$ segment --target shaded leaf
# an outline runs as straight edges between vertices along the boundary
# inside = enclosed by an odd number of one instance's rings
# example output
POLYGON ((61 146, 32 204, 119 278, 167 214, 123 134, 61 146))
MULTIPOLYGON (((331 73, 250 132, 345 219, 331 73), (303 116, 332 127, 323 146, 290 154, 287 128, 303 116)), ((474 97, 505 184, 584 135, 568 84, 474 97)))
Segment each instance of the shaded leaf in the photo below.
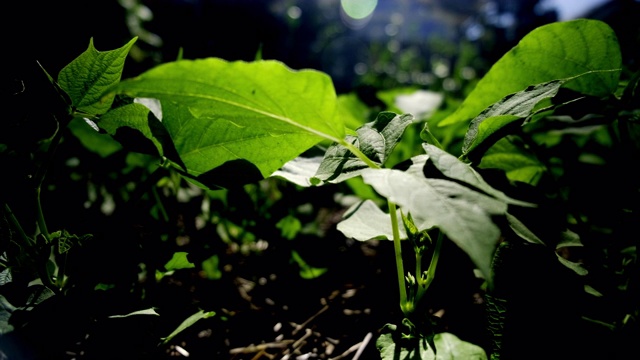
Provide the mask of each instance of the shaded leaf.
POLYGON ((503 170, 509 180, 522 182, 527 184, 536 185, 547 170, 546 166, 536 158, 536 156, 527 151, 521 146, 516 145, 509 138, 504 138, 492 145, 483 156, 479 166, 480 168, 487 169, 491 168, 503 170))
POLYGON ((460 181, 486 193, 508 204, 531 207, 536 205, 530 203, 510 198, 502 192, 494 188, 483 179, 479 173, 468 164, 461 161, 459 159, 434 145, 428 144, 424 144, 423 146, 430 160, 439 171, 448 178, 460 181))
POLYGON ((110 318, 124 318, 132 316, 143 315, 161 316, 154 310, 156 309, 153 308, 143 310, 135 311, 131 313, 123 315, 112 315, 108 317, 110 318))
POLYGON ((387 169, 370 169, 362 172, 362 176, 365 182, 369 184, 379 193, 390 201, 400 206, 405 213, 410 213, 414 220, 417 227, 421 230, 428 229, 435 226, 439 228, 467 254, 487 279, 490 279, 490 264, 501 231, 491 220, 491 215, 502 215, 506 212, 507 206, 504 202, 449 180, 437 179, 430 179, 397 170, 387 169))
MULTIPOLYGON (((412 123, 412 115, 400 115, 390 112, 380 112, 375 121, 364 124, 356 130, 357 136, 346 136, 345 141, 359 149, 366 157, 379 166, 383 165, 399 141, 406 127, 412 123)), ((327 150, 320 166, 315 176, 311 179, 311 183, 317 185, 323 182, 337 183, 359 175, 362 170, 370 167, 343 145, 336 143, 327 150)))
POLYGON ((487 360, 486 354, 481 347, 465 341, 450 333, 439 333, 434 336, 434 342, 437 352, 437 356, 433 349, 427 345, 426 339, 420 339, 414 342, 402 341, 395 342, 398 337, 393 335, 396 328, 394 325, 387 325, 376 342, 376 346, 383 360, 487 360))
POLYGON ((526 226, 518 219, 514 216, 508 213, 505 215, 509 225, 514 232, 516 234, 523 239, 531 243, 545 245, 545 243, 537 236, 526 226))
POLYGON ((216 314, 214 311, 207 312, 200 310, 183 321, 171 334, 164 338, 162 338, 162 343, 165 344, 167 343, 174 337, 178 334, 194 324, 198 321, 202 319, 210 318, 216 314))

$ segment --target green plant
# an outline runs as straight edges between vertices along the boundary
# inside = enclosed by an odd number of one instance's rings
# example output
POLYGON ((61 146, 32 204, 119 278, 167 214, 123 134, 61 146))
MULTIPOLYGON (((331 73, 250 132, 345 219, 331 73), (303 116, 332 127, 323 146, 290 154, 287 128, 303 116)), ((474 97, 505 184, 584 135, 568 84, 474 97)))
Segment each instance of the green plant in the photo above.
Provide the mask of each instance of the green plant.
MULTIPOLYGON (((101 208, 125 208, 122 218, 136 213, 142 197, 150 201, 144 212, 166 227, 167 211, 163 191, 177 196, 185 189, 228 206, 232 196, 253 197, 249 202, 275 206, 274 198, 260 199, 257 191, 238 191, 241 185, 278 177, 305 188, 345 182, 356 190, 358 178, 377 192, 352 207, 337 228, 347 236, 358 240, 389 239, 394 243, 402 322, 386 327, 377 342, 382 358, 424 358, 488 358, 484 349, 439 329, 437 319, 427 313, 424 302, 436 272, 443 241, 451 240, 471 258, 485 282, 492 344, 490 358, 515 358, 531 332, 520 332, 533 320, 521 314, 532 307, 517 292, 519 278, 535 281, 536 292, 553 297, 560 286, 567 285, 566 298, 581 301, 585 288, 590 295, 624 299, 625 306, 604 316, 576 310, 559 320, 561 331, 573 331, 584 321, 605 325, 607 331, 624 334, 634 329, 638 306, 626 296, 636 296, 637 240, 621 237, 637 217, 637 203, 626 194, 638 194, 638 179, 608 177, 597 198, 607 205, 583 202, 585 194, 593 194, 580 177, 592 170, 622 172, 625 165, 637 160, 638 76, 620 80, 621 62, 614 33, 600 21, 580 20, 549 25, 533 31, 492 67, 453 114, 420 124, 423 152, 385 168, 407 128, 415 125, 413 115, 384 111, 354 130, 350 124, 363 124, 361 106, 336 95, 329 76, 314 70, 293 71, 278 61, 230 62, 219 59, 180 60, 160 65, 132 79, 120 79, 127 53, 136 39, 113 51, 99 52, 92 46, 49 81, 52 126, 25 143, 3 137, 0 149, 4 168, 16 168, 10 179, 17 192, 2 194, 2 286, 18 288, 22 296, 3 297, 2 333, 11 333, 15 326, 33 329, 36 310, 66 298, 68 307, 89 297, 117 293, 125 302, 154 289, 132 285, 130 277, 83 276, 83 266, 67 267, 73 253, 92 241, 91 229, 50 228, 45 215, 55 213, 56 202, 42 207, 41 191, 58 146, 66 135, 81 142, 104 158, 124 148, 127 154, 117 165, 141 181, 112 199, 94 188, 94 202, 101 208), (590 278, 572 250, 583 243, 609 253, 611 263, 586 263, 607 268, 624 287, 599 292, 607 278, 590 278), (460 123, 469 123, 460 148, 454 148, 456 134, 439 137, 449 125, 459 135, 460 123), (408 259, 401 240, 409 241, 415 257, 408 259), (318 145, 326 147, 321 156, 309 156, 318 145), (547 270, 531 274, 524 263, 547 270), (628 198, 622 206, 611 199, 628 198), (404 272, 409 263, 415 271, 404 272)), ((132 250, 130 266, 143 257, 147 275, 158 280, 175 270, 201 265, 214 280, 219 259, 213 255, 197 262, 185 252, 142 254, 132 250)), ((223 211, 206 219, 217 222, 224 242, 255 242, 250 230, 260 216, 235 219, 223 211)), ((165 342, 195 322, 216 315, 212 310, 193 309, 156 340, 165 342)), ((155 318, 154 304, 143 302, 144 308, 108 307, 93 317, 112 319, 143 315, 155 318)), ((294 238, 301 226, 290 213, 269 220, 285 237, 294 238)), ((308 265, 299 254, 291 252, 304 277, 316 277, 323 272, 308 265)), ((541 315, 561 304, 545 296, 534 314, 541 315)), ((532 327, 554 338, 563 334, 546 323, 532 327)), ((533 352, 553 358, 552 350, 542 348, 533 352)), ((78 327, 84 330, 86 317, 79 317, 78 327)), ((20 131, 22 123, 17 122, 11 131, 20 131)), ((109 260, 121 255, 119 248, 109 260)))

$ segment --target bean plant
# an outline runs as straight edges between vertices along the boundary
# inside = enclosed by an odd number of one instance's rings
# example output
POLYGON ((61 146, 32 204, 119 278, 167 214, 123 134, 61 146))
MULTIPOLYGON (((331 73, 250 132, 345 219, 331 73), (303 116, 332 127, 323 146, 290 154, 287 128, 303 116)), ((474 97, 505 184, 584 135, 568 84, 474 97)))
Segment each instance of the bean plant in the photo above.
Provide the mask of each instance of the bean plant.
MULTIPOLYGON (((359 180, 376 195, 352 202, 337 227, 346 237, 362 241, 393 241, 397 283, 387 286, 398 291, 403 321, 382 328, 376 344, 382 359, 479 359, 520 358, 535 354, 547 359, 576 353, 574 349, 558 350, 551 345, 585 324, 623 339, 637 329, 638 299, 637 237, 629 236, 638 219, 638 178, 632 167, 638 160, 639 112, 638 75, 625 70, 615 34, 606 24, 595 20, 576 20, 545 25, 531 32, 494 64, 459 106, 424 117, 401 111, 395 103, 370 118, 363 117, 358 107, 335 93, 330 76, 312 69, 294 70, 275 60, 231 61, 215 58, 175 61, 161 64, 133 78, 121 79, 124 64, 136 38, 117 50, 97 51, 91 39, 88 49, 53 77, 41 68, 49 84, 47 110, 55 121, 40 124, 31 144, 18 141, 22 123, 3 130, 0 153, 5 171, 10 171, 15 192, 3 191, 0 248, 0 301, 0 333, 4 337, 36 320, 37 310, 72 294, 104 291, 116 285, 107 277, 82 273, 71 259, 76 249, 92 242, 93 233, 48 227, 47 216, 64 209, 64 204, 42 203, 41 192, 56 157, 57 146, 64 141, 80 141, 95 152, 99 163, 121 146, 129 152, 123 172, 142 171, 141 183, 115 203, 157 196, 163 191, 177 191, 182 181, 206 192, 278 178, 303 188, 328 187, 359 180), (424 305, 435 277, 448 275, 437 272, 443 241, 455 243, 471 260, 484 289, 490 350, 466 341, 438 327, 438 320, 424 305), (406 128, 421 125, 419 144, 402 141, 406 128), (620 304, 603 318, 596 307, 616 300, 620 304), (400 148, 416 154, 396 161, 400 148), (9 288, 24 295, 10 297, 9 288), (530 339, 532 333, 540 334, 541 340, 530 339)), ((148 271, 158 279, 174 270, 197 266, 186 253, 177 252, 169 259, 151 259, 148 271)), ((195 322, 217 314, 203 310, 185 315, 184 321, 157 341, 164 343, 195 322)), ((104 315, 114 318, 158 315, 152 307, 104 315)), ((226 234, 243 232, 242 223, 227 223, 226 234)), ((167 207, 154 207, 155 216, 166 217, 167 207)), ((214 258, 208 260, 211 279, 216 277, 214 258)))

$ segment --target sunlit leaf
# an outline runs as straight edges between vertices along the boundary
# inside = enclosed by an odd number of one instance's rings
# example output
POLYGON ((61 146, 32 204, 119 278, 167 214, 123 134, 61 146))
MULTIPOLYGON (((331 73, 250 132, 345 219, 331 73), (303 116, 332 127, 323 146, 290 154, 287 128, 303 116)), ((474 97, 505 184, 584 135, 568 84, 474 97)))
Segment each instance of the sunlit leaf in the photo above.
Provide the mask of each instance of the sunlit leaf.
POLYGON ((565 86, 587 95, 602 96, 609 95, 616 91, 622 61, 619 45, 614 31, 605 22, 589 19, 579 19, 563 22, 558 22, 538 27, 525 36, 520 42, 491 67, 489 71, 479 82, 457 111, 438 124, 442 126, 467 121, 477 116, 480 112, 509 94, 518 92, 533 84, 539 84, 559 79, 564 79, 588 72, 600 70, 614 70, 610 72, 595 72, 569 83, 565 86))
POLYGON ((131 48, 137 39, 137 37, 131 40, 121 48, 109 51, 97 51, 91 37, 88 49, 61 70, 58 76, 58 82, 60 86, 68 95, 72 102, 72 106, 83 113, 89 115, 100 115, 108 111, 114 99, 114 95, 103 97, 103 93, 109 88, 120 81, 126 58, 131 48))
MULTIPOLYGON (((342 221, 337 224, 337 229, 347 237, 362 241, 377 239, 378 240, 393 240, 393 234, 391 224, 390 215, 384 212, 371 200, 366 200, 351 206, 344 215, 342 221)), ((405 230, 402 226, 399 230, 401 239, 406 239, 407 237, 405 230)), ((398 222, 401 223, 402 219, 398 212, 398 222)))
POLYGON ((215 58, 194 60, 183 60, 160 65, 133 79, 123 81, 111 91, 133 97, 152 98, 160 101, 162 108, 162 123, 168 131, 189 176, 206 185, 222 181, 235 185, 252 181, 269 176, 289 161, 322 140, 337 141, 345 136, 345 128, 342 119, 338 116, 336 94, 331 80, 326 74, 312 70, 294 71, 277 61, 229 62, 215 58))

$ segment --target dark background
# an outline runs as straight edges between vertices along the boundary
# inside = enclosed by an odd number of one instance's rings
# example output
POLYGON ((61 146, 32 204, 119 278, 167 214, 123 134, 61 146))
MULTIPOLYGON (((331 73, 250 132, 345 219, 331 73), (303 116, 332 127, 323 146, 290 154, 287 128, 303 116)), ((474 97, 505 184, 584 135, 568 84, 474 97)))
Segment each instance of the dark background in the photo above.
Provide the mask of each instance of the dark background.
MULTIPOLYGON (((464 42, 477 53, 472 62, 463 65, 473 67, 477 78, 483 73, 524 35, 536 27, 559 19, 558 14, 542 0, 501 0, 489 1, 467 0, 380 0, 373 14, 363 26, 355 27, 342 20, 340 1, 250 0, 93 0, 41 1, 8 2, 3 13, 4 56, 10 80, 26 78, 36 59, 54 78, 58 71, 86 49, 92 36, 97 50, 106 51, 121 47, 135 35, 141 35, 125 68, 124 77, 134 76, 154 65, 176 59, 181 48, 185 58, 219 57, 228 60, 253 60, 260 49, 264 59, 278 59, 293 68, 312 68, 326 72, 332 77, 338 92, 346 92, 362 84, 382 88, 410 84, 439 89, 441 76, 433 77, 434 63, 443 63, 453 69, 464 42), (152 19, 143 20, 135 6, 144 6, 152 19), (141 31, 149 32, 158 42, 147 41, 141 31), (365 66, 359 75, 353 70, 358 63, 365 66), (386 51, 391 43, 396 50, 392 52, 386 51)), ((632 69, 637 69, 640 30, 638 20, 640 2, 633 0, 612 0, 591 9, 584 17, 600 19, 610 24, 618 34, 626 64, 632 69)))

